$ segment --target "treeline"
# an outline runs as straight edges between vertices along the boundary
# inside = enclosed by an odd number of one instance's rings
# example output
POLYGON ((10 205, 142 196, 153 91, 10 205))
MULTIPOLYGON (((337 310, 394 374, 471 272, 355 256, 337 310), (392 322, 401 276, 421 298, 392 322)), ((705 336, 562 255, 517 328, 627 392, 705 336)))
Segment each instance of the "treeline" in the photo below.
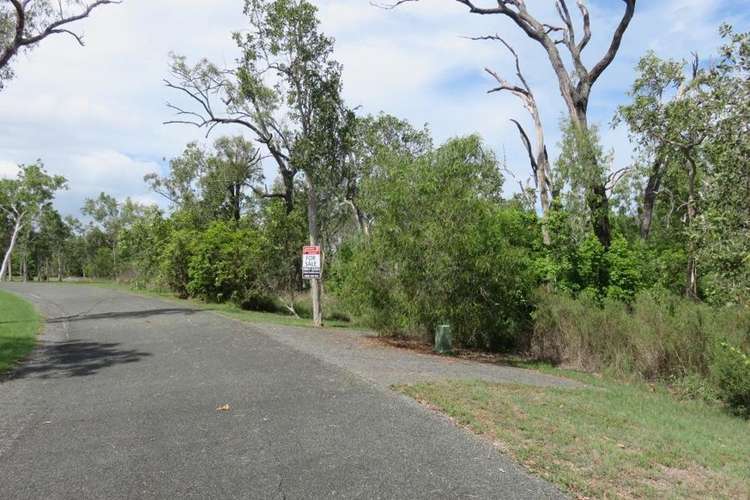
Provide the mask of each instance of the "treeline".
MULTIPOLYGON (((476 136, 460 137, 435 145, 429 131, 389 115, 361 116, 341 98, 341 67, 333 58, 333 40, 320 33, 315 7, 305 1, 246 2, 250 29, 234 36, 244 56, 228 71, 203 60, 194 65, 175 56, 169 85, 182 100, 170 106, 178 113, 174 121, 214 130, 229 124, 242 128, 248 136, 221 137, 210 147, 190 143, 165 175, 151 174, 144 181, 170 205, 167 211, 101 195, 84 206, 85 223, 59 217, 49 203, 53 192, 65 184, 36 166, 23 166, 20 178, 2 185, 7 245, 16 274, 43 279, 65 275, 118 279, 149 287, 167 287, 182 297, 235 303, 244 308, 308 314, 320 325, 325 316, 350 316, 384 334, 430 336, 438 323, 450 323, 460 346, 524 352, 559 363, 651 379, 669 380, 694 395, 721 398, 740 410, 750 408, 750 82, 750 36, 721 27, 725 45, 710 61, 668 61, 649 53, 639 62, 628 105, 620 107, 613 121, 627 125, 637 154, 631 166, 617 170, 581 106, 571 108, 556 158, 549 158, 543 142, 534 143, 518 124, 529 151, 532 182, 511 198, 503 195, 505 164, 476 136), (323 281, 301 279, 300 251, 306 244, 321 244, 324 254, 323 281), (263 168, 276 167, 277 177, 268 183, 263 168)), ((537 109, 531 92, 515 87, 531 111, 537 109)))

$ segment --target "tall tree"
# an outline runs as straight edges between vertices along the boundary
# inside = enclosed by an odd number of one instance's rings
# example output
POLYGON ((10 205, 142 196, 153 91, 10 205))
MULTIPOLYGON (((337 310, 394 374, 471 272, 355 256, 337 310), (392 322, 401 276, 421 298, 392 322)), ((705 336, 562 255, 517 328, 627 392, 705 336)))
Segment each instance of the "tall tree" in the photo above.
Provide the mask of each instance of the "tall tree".
MULTIPOLYGON (((617 55, 624 36, 635 13, 636 0, 623 0, 625 9, 621 19, 614 31, 606 52, 592 67, 587 67, 583 60, 583 53, 592 38, 591 16, 584 0, 575 0, 580 16, 583 34, 580 38, 573 16, 566 0, 555 0, 555 8, 562 24, 552 24, 544 22, 530 12, 526 0, 452 0, 467 7, 470 13, 478 15, 500 15, 509 19, 530 38, 543 48, 556 75, 560 91, 568 112, 569 119, 574 126, 587 135, 589 130, 588 107, 592 88, 617 55), (563 55, 559 47, 565 47, 567 54, 563 55)), ((594 232, 602 245, 608 249, 612 239, 609 215, 609 200, 607 195, 606 176, 602 165, 595 164, 596 174, 588 176, 591 182, 587 187, 586 201, 590 211, 594 232)), ((420 1, 416 0, 398 0, 393 6, 420 1)))
POLYGON ((71 25, 88 17, 95 9, 104 5, 122 3, 117 0, 101 0, 90 2, 79 0, 0 0, 0 91, 3 87, 3 83, 14 76, 11 64, 12 59, 21 51, 32 49, 47 37, 63 34, 73 37, 80 45, 84 44, 83 37, 72 30, 71 25))
POLYGON ((203 148, 196 143, 189 143, 181 157, 171 160, 169 175, 162 177, 155 173, 147 174, 144 179, 152 190, 168 199, 173 207, 180 210, 201 212, 205 217, 239 220, 244 212, 252 205, 254 196, 265 196, 267 192, 260 186, 264 179, 262 169, 260 153, 251 142, 240 136, 217 138, 212 150, 203 148))
POLYGON ((0 179, 0 210, 6 213, 12 224, 11 235, 0 270, 0 279, 4 278, 15 246, 22 229, 31 221, 41 213, 42 209, 52 201, 56 191, 65 188, 67 180, 63 177, 49 175, 39 161, 37 164, 19 166, 19 172, 16 179, 0 179))
POLYGON ((662 61, 653 54, 648 54, 639 64, 639 74, 631 93, 634 99, 633 103, 620 108, 619 113, 628 124, 633 135, 647 155, 652 155, 651 165, 643 196, 641 231, 643 235, 648 236, 652 221, 653 205, 664 176, 675 170, 681 183, 671 188, 671 194, 683 192, 686 198, 678 205, 684 208, 685 227, 688 245, 687 252, 688 258, 686 274, 686 296, 698 298, 697 244, 693 232, 700 210, 700 179, 705 174, 706 168, 704 148, 714 125, 718 110, 712 97, 706 73, 699 70, 698 58, 695 58, 688 76, 685 62, 662 61), (671 87, 674 91, 670 99, 668 91, 671 87))
POLYGON ((102 192, 96 199, 86 199, 81 213, 92 218, 92 223, 105 235, 110 248, 113 274, 117 277, 118 269, 118 257, 119 245, 122 231, 132 225, 146 208, 128 198, 122 203, 118 202, 114 197, 102 192))
MULTIPOLYGON (((320 204, 327 199, 319 190, 320 186, 334 184, 329 180, 340 169, 336 166, 344 160, 349 144, 348 134, 353 123, 353 114, 346 109, 341 97, 341 66, 333 58, 333 39, 321 34, 316 7, 306 0, 246 0, 244 11, 250 22, 249 30, 233 35, 243 53, 236 69, 225 71, 205 60, 192 67, 187 65, 184 58, 175 58, 172 70, 177 82, 167 81, 167 86, 179 90, 199 105, 196 112, 171 104, 180 116, 169 123, 187 123, 210 130, 221 124, 239 125, 248 129, 276 163, 284 188, 283 193, 268 193, 268 197, 279 196, 284 198, 288 214, 294 209, 295 178, 302 173, 306 188, 309 241, 313 246, 321 243, 320 204), (223 110, 216 104, 217 100, 225 104, 223 110)), ((322 324, 321 294, 322 282, 312 279, 313 320, 316 327, 322 324)))
POLYGON ((393 161, 396 157, 407 163, 432 150, 432 141, 429 130, 425 127, 417 130, 408 122, 387 114, 380 114, 376 116, 369 116, 358 118, 354 127, 352 144, 345 161, 341 165, 342 171, 338 178, 342 185, 336 190, 343 199, 343 203, 350 208, 359 231, 368 236, 373 217, 363 209, 361 201, 361 191, 364 183, 383 174, 383 163, 393 161))

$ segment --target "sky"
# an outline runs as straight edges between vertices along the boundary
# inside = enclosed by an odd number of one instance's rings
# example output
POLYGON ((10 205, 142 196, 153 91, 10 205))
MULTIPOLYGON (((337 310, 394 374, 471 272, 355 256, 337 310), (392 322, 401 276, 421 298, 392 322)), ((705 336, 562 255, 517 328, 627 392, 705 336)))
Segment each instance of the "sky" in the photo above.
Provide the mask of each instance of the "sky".
MULTIPOLYGON (((106 192, 122 200, 127 196, 143 203, 164 203, 144 185, 143 175, 153 172, 166 173, 169 159, 179 155, 189 141, 212 142, 218 135, 242 132, 237 129, 219 129, 207 140, 203 131, 187 126, 162 124, 174 117, 165 104, 177 96, 164 85, 171 53, 182 54, 192 61, 205 57, 220 65, 231 66, 238 54, 230 33, 243 30, 248 23, 242 14, 243 0, 124 0, 123 4, 102 8, 75 28, 85 36, 85 48, 66 37, 47 38, 36 50, 20 56, 13 63, 17 75, 0 94, 0 176, 14 176, 19 163, 31 163, 41 158, 49 172, 66 176, 70 188, 57 196, 56 205, 63 214, 77 216, 85 198, 106 192)), ((344 65, 344 99, 363 113, 387 112, 419 126, 428 124, 437 142, 476 132, 505 161, 516 179, 507 176, 506 189, 510 194, 529 177, 528 161, 510 118, 528 122, 528 115, 512 95, 487 94, 493 83, 483 70, 487 66, 510 80, 514 76, 512 56, 496 43, 468 40, 471 35, 501 34, 521 55, 523 70, 537 97, 553 158, 564 108, 557 83, 544 52, 502 16, 473 16, 454 0, 423 0, 391 10, 380 9, 366 0, 311 0, 319 9, 323 31, 336 39, 335 57, 344 65)), ((609 125, 618 105, 625 103, 638 59, 650 49, 662 57, 685 58, 693 51, 710 58, 721 43, 717 28, 727 21, 739 31, 750 30, 749 0, 639 0, 636 14, 616 60, 594 87, 590 104, 590 120, 600 126, 604 146, 614 153, 614 168, 627 165, 633 157, 626 130, 609 125)), ((603 54, 625 5, 619 0, 587 0, 592 14, 593 40, 584 53, 584 61, 591 67, 603 54)), ((527 0, 528 9, 546 21, 556 22, 553 0, 527 0)), ((270 184, 274 169, 266 168, 270 184)))

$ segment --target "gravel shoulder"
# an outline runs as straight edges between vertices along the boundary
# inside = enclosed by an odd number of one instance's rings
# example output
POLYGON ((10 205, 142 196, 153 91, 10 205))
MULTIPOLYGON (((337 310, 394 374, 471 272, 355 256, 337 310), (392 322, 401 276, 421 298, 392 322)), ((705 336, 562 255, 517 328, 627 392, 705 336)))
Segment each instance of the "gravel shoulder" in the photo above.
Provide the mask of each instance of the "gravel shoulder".
POLYGON ((266 324, 253 324, 254 328, 293 348, 312 355, 336 366, 354 373, 377 385, 386 386, 445 380, 479 380, 489 382, 532 385, 536 386, 573 388, 582 387, 580 382, 548 375, 531 370, 509 366, 471 361, 395 347, 385 344, 372 337, 372 332, 340 329, 317 329, 266 324))

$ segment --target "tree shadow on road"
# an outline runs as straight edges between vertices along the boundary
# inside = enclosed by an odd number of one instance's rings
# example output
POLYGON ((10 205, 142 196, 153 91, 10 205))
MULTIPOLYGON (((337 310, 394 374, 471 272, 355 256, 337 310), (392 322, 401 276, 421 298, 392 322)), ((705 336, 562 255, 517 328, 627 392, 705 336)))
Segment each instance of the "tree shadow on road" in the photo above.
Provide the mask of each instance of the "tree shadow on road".
POLYGON ((120 343, 104 343, 75 340, 77 341, 49 342, 40 344, 37 350, 30 359, 11 373, 9 378, 13 379, 24 378, 39 378, 44 379, 87 376, 97 374, 101 369, 117 365, 137 362, 152 354, 134 349, 122 349, 120 343))
POLYGON ((162 309, 155 309, 136 311, 112 312, 90 314, 86 313, 47 319, 46 323, 52 324, 79 321, 116 319, 126 319, 130 318, 135 319, 166 315, 191 315, 201 311, 200 309, 182 308, 166 308, 162 309))

